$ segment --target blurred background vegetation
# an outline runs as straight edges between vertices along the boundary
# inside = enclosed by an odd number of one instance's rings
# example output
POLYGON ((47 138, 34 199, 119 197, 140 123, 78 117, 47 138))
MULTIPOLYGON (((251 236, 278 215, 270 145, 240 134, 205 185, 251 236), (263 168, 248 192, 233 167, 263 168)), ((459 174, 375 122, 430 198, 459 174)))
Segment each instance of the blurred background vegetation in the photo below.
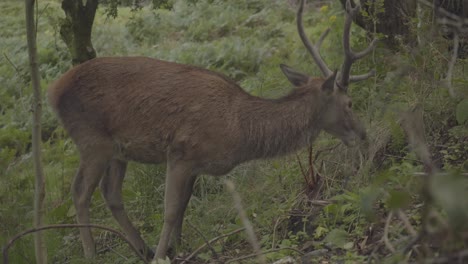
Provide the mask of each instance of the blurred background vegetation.
MULTIPOLYGON (((349 87, 355 108, 366 124, 369 136, 367 144, 348 148, 329 136, 323 134, 313 146, 314 172, 308 172, 308 150, 279 159, 251 162, 238 167, 226 177, 234 181, 259 240, 269 263, 289 256, 298 263, 395 263, 422 261, 426 263, 449 263, 458 257, 468 261, 468 161, 468 72, 463 55, 456 60, 451 86, 456 96, 450 96, 444 79, 451 56, 453 41, 434 27, 433 10, 424 6, 405 24, 418 43, 391 35, 391 44, 385 43, 388 35, 377 32, 382 41, 372 55, 356 64, 353 69, 357 74, 376 68, 376 77, 349 87), (422 121, 423 142, 427 142, 432 164, 442 170, 428 180, 427 171, 417 152, 413 152, 405 130, 401 125, 408 111, 417 112, 422 121), (311 176, 321 179, 313 183, 311 176)), ((98 56, 144 56, 196 65, 225 74, 238 82, 245 90, 254 95, 273 98, 286 94, 291 88, 277 65, 284 63, 315 76, 321 76, 297 35, 295 20, 297 1, 271 0, 207 0, 129 1, 100 1, 93 27, 92 42, 98 56)), ((31 154, 31 97, 23 2, 14 0, 2 0, 0 6, 0 131, 0 245, 15 234, 32 226, 34 182, 31 154)), ((69 189, 79 161, 75 149, 44 98, 43 133, 43 158, 47 190, 47 223, 74 223, 74 212, 69 189)), ((242 227, 230 195, 219 178, 203 176, 199 178, 186 214, 180 260, 208 240, 242 227)), ((164 166, 130 164, 123 190, 127 211, 149 245, 155 246, 163 220, 164 166)), ((71 66, 71 56, 60 36, 60 23, 65 19, 60 0, 41 0, 38 7, 38 51, 43 91, 71 66)), ((323 56, 332 68, 338 68, 342 61, 341 38, 344 16, 341 0, 311 1, 303 18, 307 34, 316 40, 328 26, 332 29, 321 50, 323 56)), ((49 230, 46 234, 50 263, 83 263, 78 230, 49 230)), ((194 257, 190 263, 225 262, 253 253, 243 233, 237 233, 217 241, 194 257)), ((139 263, 138 259, 125 243, 110 233, 94 231, 99 254, 94 263, 139 263)), ((24 237, 10 249, 11 263, 34 263, 32 237, 24 237)), ((92 222, 118 227, 97 191, 93 197, 92 222)), ((357 50, 367 46, 370 33, 355 25, 352 29, 352 45, 357 50)), ((364 15, 377 24, 379 13, 386 11, 383 5, 364 15)), ((255 263, 255 258, 247 258, 236 263, 255 263)))

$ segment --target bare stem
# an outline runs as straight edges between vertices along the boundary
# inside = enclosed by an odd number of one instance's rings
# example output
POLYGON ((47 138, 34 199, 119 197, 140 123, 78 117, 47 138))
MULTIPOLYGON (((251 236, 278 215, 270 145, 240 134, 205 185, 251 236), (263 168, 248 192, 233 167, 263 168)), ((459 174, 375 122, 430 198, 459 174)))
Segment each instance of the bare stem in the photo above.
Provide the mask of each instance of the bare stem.
POLYGON ((240 195, 236 192, 234 183, 229 180, 225 180, 225 184, 228 190, 231 194, 233 196, 234 204, 237 210, 243 224, 248 237, 248 239, 254 251, 255 256, 257 256, 257 263, 263 264, 267 262, 261 250, 260 245, 256 236, 252 225, 248 218, 246 213, 242 205, 240 195))
POLYGON ((384 231, 383 240, 385 245, 389 251, 393 253, 395 252, 395 248, 394 247, 389 240, 388 236, 389 230, 389 228, 390 222, 393 216, 393 211, 390 211, 388 215, 386 221, 384 231))

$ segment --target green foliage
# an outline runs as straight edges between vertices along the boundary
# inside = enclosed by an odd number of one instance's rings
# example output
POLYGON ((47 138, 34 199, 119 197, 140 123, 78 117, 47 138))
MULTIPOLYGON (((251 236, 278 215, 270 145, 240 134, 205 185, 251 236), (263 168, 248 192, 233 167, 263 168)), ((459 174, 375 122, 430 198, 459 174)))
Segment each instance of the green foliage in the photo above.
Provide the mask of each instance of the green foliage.
POLYGON ((389 192, 389 196, 386 202, 387 207, 392 210, 397 209, 403 209, 408 207, 411 202, 411 195, 407 191, 401 190, 390 190, 389 192))
POLYGON ((335 247, 338 247, 344 249, 350 249, 353 247, 353 243, 349 238, 348 232, 344 230, 340 229, 332 229, 327 235, 324 239, 323 241, 330 244, 335 247))
POLYGON ((430 188, 436 204, 446 212, 450 227, 454 230, 466 230, 468 227, 468 201, 465 199, 460 199, 460 197, 464 197, 466 194, 468 186, 468 179, 456 172, 453 172, 448 174, 437 174, 433 177, 430 188))
POLYGON ((459 103, 457 104, 456 111, 456 117, 457 121, 460 125, 467 124, 468 124, 468 99, 464 99, 459 103))
MULTIPOLYGON (((404 212, 417 230, 421 229, 423 198, 420 194, 425 178, 414 175, 424 168, 409 147, 405 131, 400 127, 401 113, 417 104, 423 109, 427 142, 434 159, 448 174, 435 175, 430 184, 430 193, 436 208, 449 227, 466 231, 468 205, 459 197, 466 197, 466 178, 460 174, 468 169, 466 75, 462 59, 457 62, 454 73, 454 86, 460 98, 452 99, 438 81, 446 71, 447 43, 426 34, 431 26, 428 21, 420 27, 422 47, 402 47, 400 53, 394 54, 381 45, 370 57, 356 63, 353 72, 357 74, 376 67, 377 77, 350 87, 354 107, 368 126, 369 142, 365 147, 344 149, 341 145, 330 150, 337 141, 327 136, 319 138, 314 147, 314 153, 320 153, 315 168, 322 176, 320 185, 305 188, 301 169, 295 156, 269 161, 251 163, 239 167, 226 177, 232 178, 264 251, 276 249, 266 256, 269 262, 297 254, 286 247, 308 251, 326 249, 330 252, 312 257, 314 264, 322 261, 346 263, 400 263, 408 259, 406 255, 387 253, 381 243, 385 219, 392 212, 404 212), (310 205, 313 199, 333 201, 324 207, 310 205)), ((320 74, 297 36, 295 21, 295 8, 280 0, 190 0, 155 1, 151 4, 134 6, 134 1, 104 1, 97 13, 93 35, 93 43, 100 56, 140 55, 196 65, 223 73, 233 78, 253 95, 276 98, 289 92, 290 86, 278 69, 279 63, 286 63, 313 76, 320 74)), ((0 17, 0 84, 0 245, 16 233, 32 226, 33 177, 30 150, 30 88, 22 4, 15 1, 2 1, 0 7, 6 15, 0 17)), ((70 185, 79 161, 74 144, 69 139, 44 98, 43 139, 44 168, 47 179, 47 223, 73 223, 75 214, 70 196, 70 185)), ((232 199, 219 179, 203 176, 197 180, 193 197, 187 211, 181 252, 190 253, 210 239, 243 227, 240 219, 232 205, 232 199)), ((125 205, 130 217, 149 245, 156 245, 163 222, 165 166, 150 166, 130 163, 123 191, 125 205)), ((59 1, 39 1, 38 51, 43 90, 70 67, 70 56, 58 36, 58 22, 63 15, 59 1)), ((342 61, 341 31, 343 18, 339 3, 314 5, 304 15, 305 32, 315 41, 327 27, 333 28, 320 51, 332 68, 338 68, 342 61)), ((77 230, 48 231, 47 236, 52 262, 84 263, 77 230)), ((94 231, 100 254, 95 263, 135 263, 139 261, 125 243, 104 232, 94 231)), ((219 240, 211 245, 217 255, 231 257, 250 254, 251 249, 243 232, 219 240)), ((33 263, 32 236, 20 240, 11 251, 11 263, 33 263)), ((93 197, 92 222, 117 226, 97 191, 93 197)), ((367 45, 367 33, 353 25, 351 42, 353 49, 359 50, 367 45)), ((466 241, 445 239, 443 250, 433 247, 434 255, 452 252, 467 246, 466 241)), ((388 230, 391 238, 409 239, 407 231, 393 221, 388 230)), ((213 262, 214 254, 206 248, 194 260, 198 263, 213 262)), ((434 228, 441 231, 444 225, 439 223, 434 228)), ((398 243, 398 250, 406 243, 398 243)))

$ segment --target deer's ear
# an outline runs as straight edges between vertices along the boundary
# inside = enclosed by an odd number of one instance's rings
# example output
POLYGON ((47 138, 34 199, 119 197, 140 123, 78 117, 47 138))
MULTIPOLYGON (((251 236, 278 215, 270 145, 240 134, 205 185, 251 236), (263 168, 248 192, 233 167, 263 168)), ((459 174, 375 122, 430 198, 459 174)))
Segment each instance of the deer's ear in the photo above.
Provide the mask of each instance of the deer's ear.
POLYGON ((336 69, 333 74, 326 79, 323 83, 321 87, 321 90, 326 93, 329 94, 333 93, 335 85, 335 81, 337 73, 336 69))
POLYGON ((282 64, 280 64, 280 67, 282 71, 288 79, 294 86, 299 87, 304 85, 308 83, 310 77, 308 75, 298 72, 290 67, 286 65, 282 64))

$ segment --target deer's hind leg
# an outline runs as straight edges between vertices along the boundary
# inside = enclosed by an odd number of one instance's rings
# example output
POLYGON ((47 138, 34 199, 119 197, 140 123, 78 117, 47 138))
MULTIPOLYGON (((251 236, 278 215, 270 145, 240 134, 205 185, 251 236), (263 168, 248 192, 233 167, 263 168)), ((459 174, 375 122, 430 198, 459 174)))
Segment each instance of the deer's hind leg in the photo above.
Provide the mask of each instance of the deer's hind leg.
MULTIPOLYGON (((76 209, 76 219, 78 224, 90 224, 90 207, 92 195, 95 190, 107 167, 112 154, 112 145, 101 142, 99 143, 90 144, 80 149, 80 164, 72 185, 72 191, 71 189, 74 204, 76 209)), ((93 258, 96 254, 96 250, 95 245, 90 228, 80 228, 80 236, 83 246, 84 254, 86 258, 93 258)))
POLYGON ((110 162, 105 175, 104 176, 101 181, 100 186, 104 198, 113 215, 131 242, 139 252, 149 260, 153 258, 154 254, 152 250, 148 248, 139 233, 130 220, 124 208, 122 196, 122 186, 125 175, 127 164, 127 162, 114 159, 110 162))

